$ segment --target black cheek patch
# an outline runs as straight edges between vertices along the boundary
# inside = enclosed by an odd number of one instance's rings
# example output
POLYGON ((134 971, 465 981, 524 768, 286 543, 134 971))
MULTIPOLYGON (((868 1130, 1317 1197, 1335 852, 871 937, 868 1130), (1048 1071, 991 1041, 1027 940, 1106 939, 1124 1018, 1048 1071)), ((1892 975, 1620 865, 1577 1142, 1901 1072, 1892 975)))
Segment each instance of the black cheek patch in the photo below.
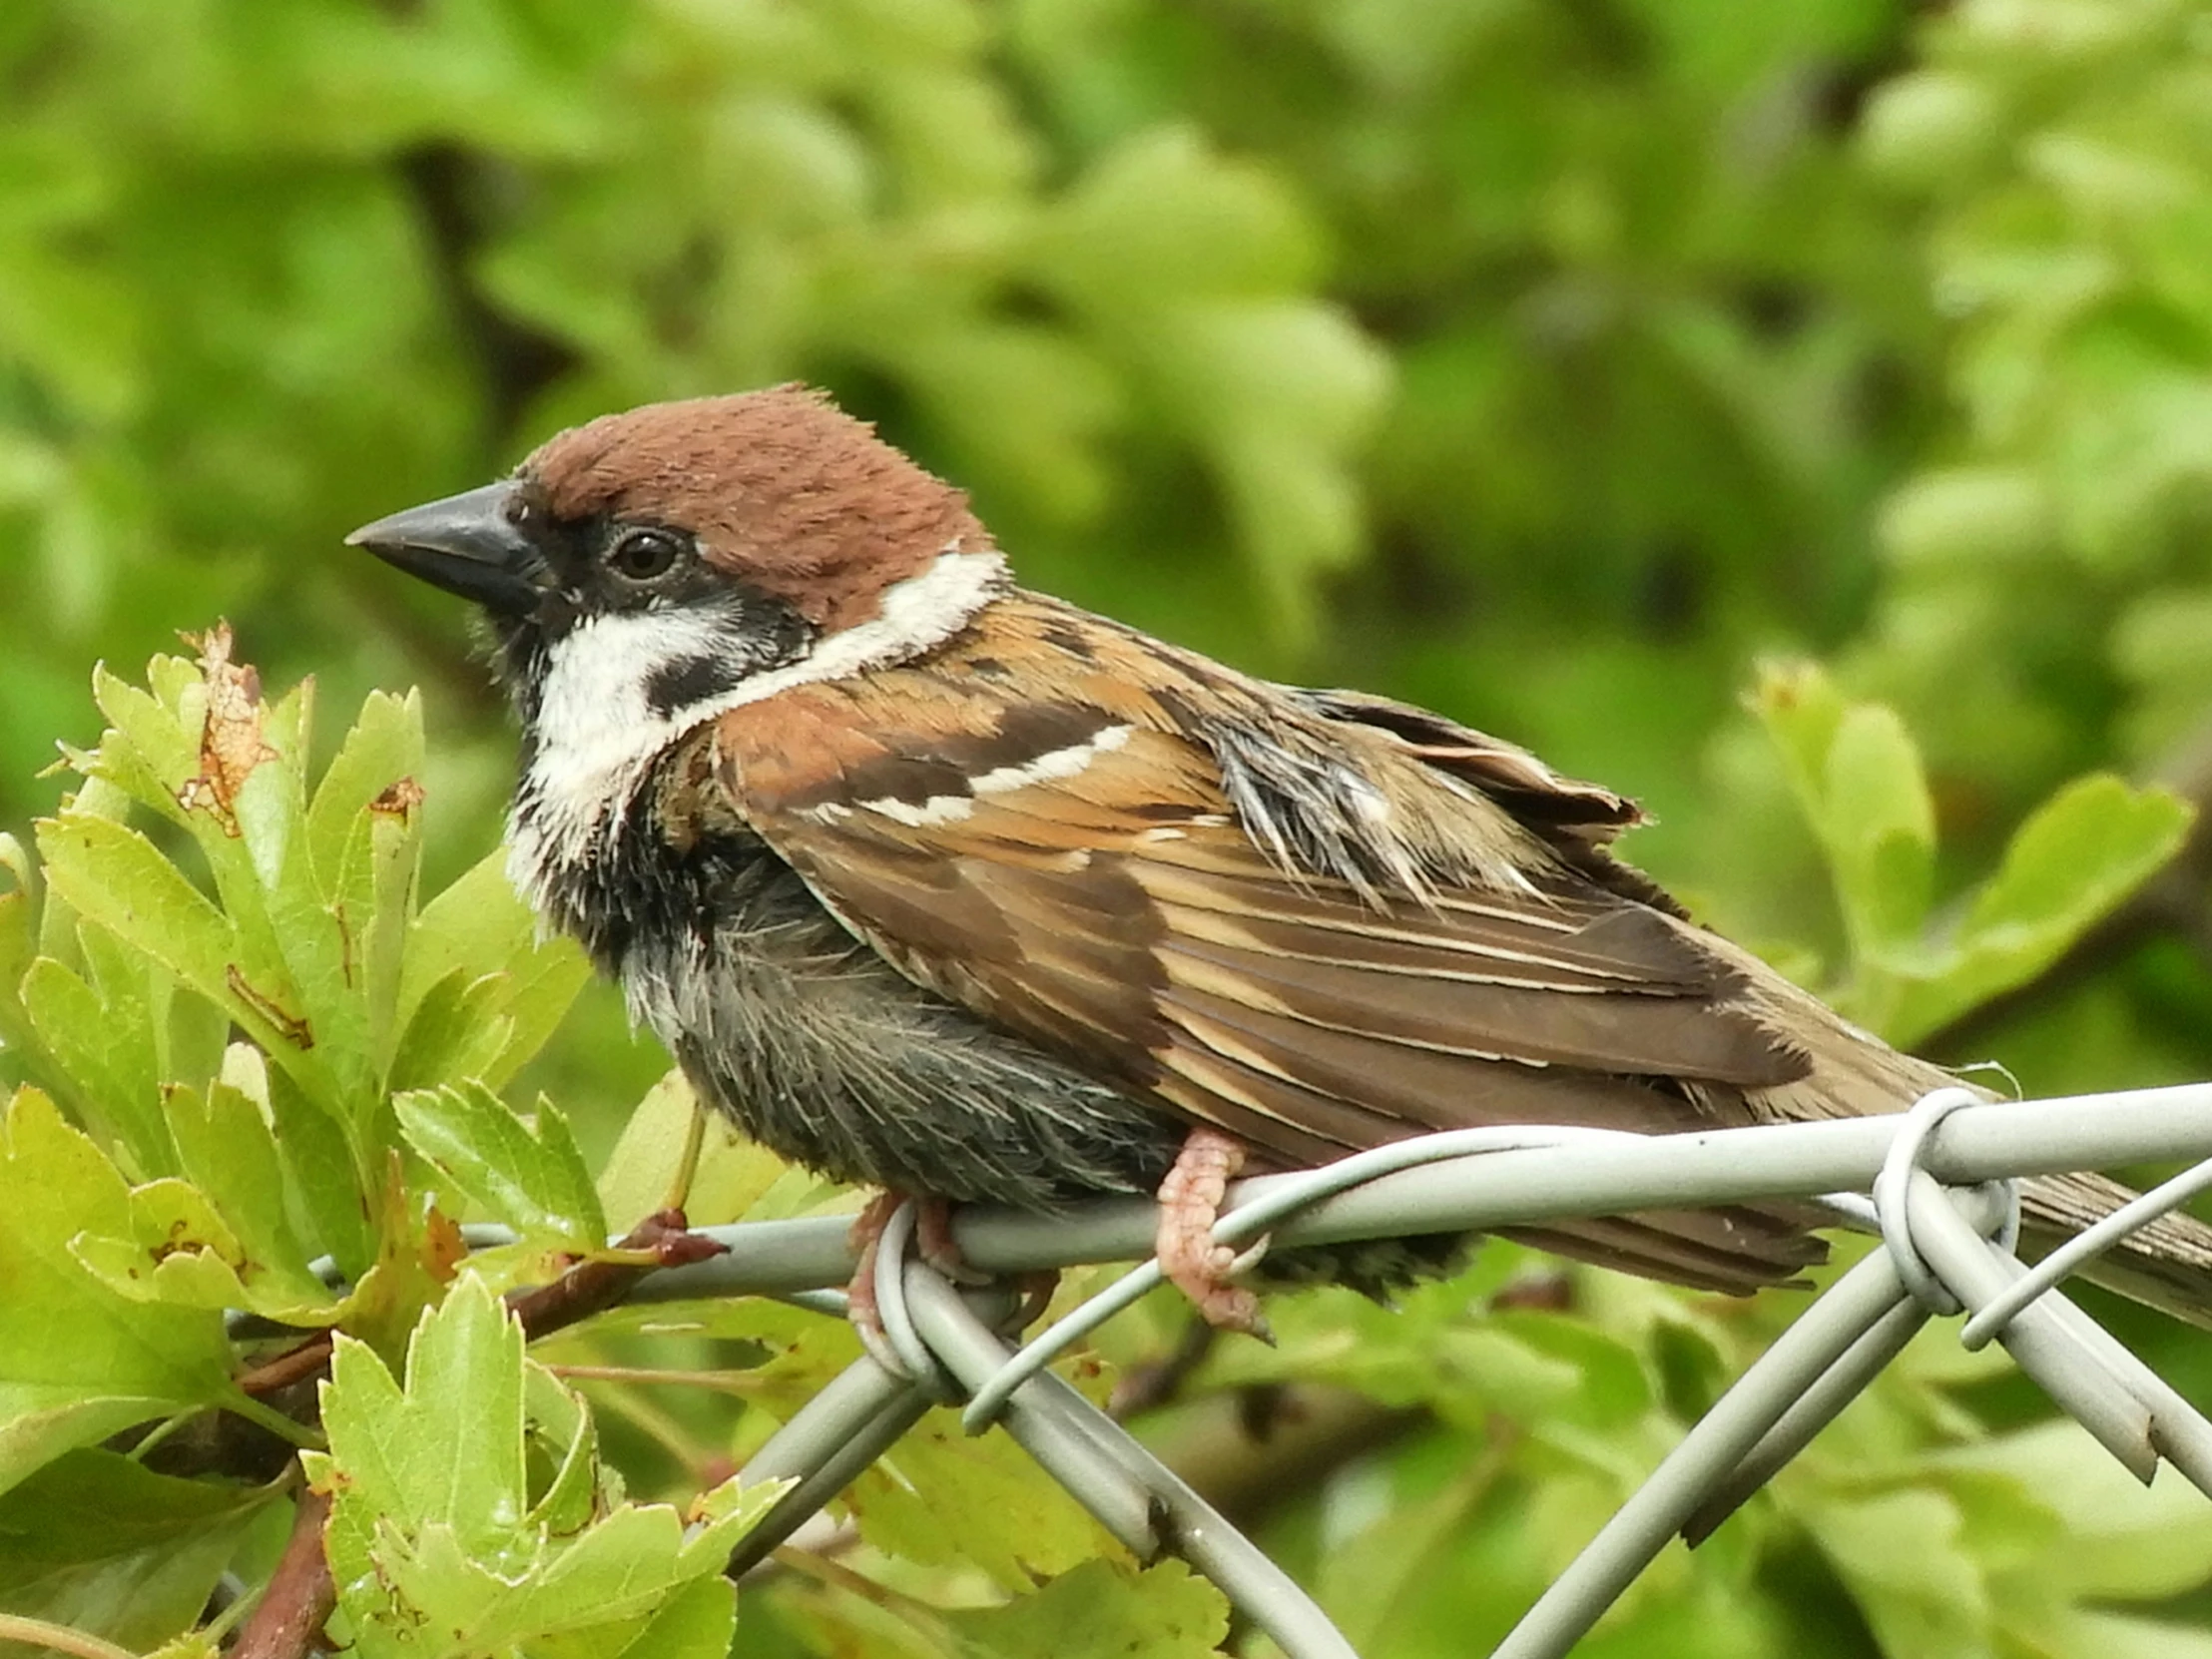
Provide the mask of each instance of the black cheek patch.
POLYGON ((663 720, 734 690, 746 676, 748 665, 731 653, 688 657, 674 661, 655 670, 645 684, 645 694, 649 709, 663 720))

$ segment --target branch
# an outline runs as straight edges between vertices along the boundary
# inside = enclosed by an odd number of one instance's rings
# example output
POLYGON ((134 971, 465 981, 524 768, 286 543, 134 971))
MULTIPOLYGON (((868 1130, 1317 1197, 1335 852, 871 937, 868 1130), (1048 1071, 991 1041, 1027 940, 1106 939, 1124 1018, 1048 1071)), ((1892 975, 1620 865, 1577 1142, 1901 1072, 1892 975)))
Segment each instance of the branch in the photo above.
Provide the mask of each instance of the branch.
POLYGON ((470 269, 488 234, 478 203, 491 163, 452 143, 430 143, 403 155, 396 164, 421 213, 434 263, 433 276, 485 379, 494 432, 507 433, 528 406, 551 383, 578 364, 577 354, 565 340, 512 317, 492 304, 475 284, 470 269))
POLYGON ((304 1659, 335 1606, 335 1590, 323 1549, 323 1536, 332 1498, 309 1488, 300 1493, 293 1529, 280 1560, 259 1604, 244 1625, 230 1659, 304 1659))

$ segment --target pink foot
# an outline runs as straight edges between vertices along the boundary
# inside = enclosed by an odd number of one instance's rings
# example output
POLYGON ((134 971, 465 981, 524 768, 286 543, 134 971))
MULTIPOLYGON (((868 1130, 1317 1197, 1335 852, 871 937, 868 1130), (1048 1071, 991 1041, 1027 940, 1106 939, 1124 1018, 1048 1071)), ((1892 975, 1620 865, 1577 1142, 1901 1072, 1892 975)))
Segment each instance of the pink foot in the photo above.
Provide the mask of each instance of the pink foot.
POLYGON ((1155 1249, 1163 1274, 1189 1298, 1202 1318, 1212 1327, 1266 1337, 1267 1329, 1254 1294, 1229 1282, 1237 1261, 1236 1251, 1211 1239, 1211 1229, 1218 1218, 1228 1185, 1248 1156, 1244 1144, 1216 1129, 1192 1129, 1156 1196, 1160 1208, 1155 1249))
POLYGON ((847 1289, 848 1317, 866 1351, 893 1372, 901 1371, 883 1331, 875 1284, 876 1268, 882 1236, 904 1196, 888 1189, 871 1197, 851 1225, 849 1236, 858 1260, 847 1289))

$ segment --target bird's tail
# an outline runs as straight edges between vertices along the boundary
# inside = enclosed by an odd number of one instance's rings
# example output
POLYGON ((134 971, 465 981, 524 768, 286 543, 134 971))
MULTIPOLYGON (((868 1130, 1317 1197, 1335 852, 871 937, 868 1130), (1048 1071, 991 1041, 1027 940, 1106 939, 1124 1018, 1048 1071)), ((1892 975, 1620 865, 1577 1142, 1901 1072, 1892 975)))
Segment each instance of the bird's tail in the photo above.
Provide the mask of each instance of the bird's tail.
MULTIPOLYGON (((2203 1329, 2212 1330, 2212 1227, 2185 1215, 2169 1214, 2147 1224, 2081 1270, 2081 1278, 2203 1329)), ((2137 1196, 2131 1189, 2098 1174, 2068 1174, 2034 1178, 2021 1183, 2022 1254, 2037 1259, 2137 1196)))

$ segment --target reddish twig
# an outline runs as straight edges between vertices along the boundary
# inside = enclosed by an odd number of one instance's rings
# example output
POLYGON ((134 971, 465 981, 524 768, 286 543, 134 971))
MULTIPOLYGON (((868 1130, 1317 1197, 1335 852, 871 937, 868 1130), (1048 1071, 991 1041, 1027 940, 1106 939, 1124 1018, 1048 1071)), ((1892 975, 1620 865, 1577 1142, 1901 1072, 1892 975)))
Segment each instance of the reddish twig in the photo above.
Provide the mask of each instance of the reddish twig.
POLYGON ((590 1261, 577 1265, 553 1283, 515 1297, 510 1305, 528 1337, 535 1339, 578 1322, 619 1302, 640 1279, 662 1269, 688 1265, 725 1253, 726 1247, 702 1235, 690 1233, 684 1212, 670 1208, 645 1217, 615 1248, 628 1252, 650 1253, 650 1260, 639 1262, 590 1261))
POLYGON ((328 1495, 306 1488, 299 1497, 293 1529, 280 1560, 263 1596, 241 1630, 230 1659, 304 1659, 335 1606, 335 1589, 321 1543, 332 1500, 328 1495))
POLYGON ((332 1351, 332 1337, 325 1332, 312 1337, 295 1348, 239 1375, 236 1380, 241 1389, 250 1394, 261 1396, 314 1378, 326 1370, 332 1351))

